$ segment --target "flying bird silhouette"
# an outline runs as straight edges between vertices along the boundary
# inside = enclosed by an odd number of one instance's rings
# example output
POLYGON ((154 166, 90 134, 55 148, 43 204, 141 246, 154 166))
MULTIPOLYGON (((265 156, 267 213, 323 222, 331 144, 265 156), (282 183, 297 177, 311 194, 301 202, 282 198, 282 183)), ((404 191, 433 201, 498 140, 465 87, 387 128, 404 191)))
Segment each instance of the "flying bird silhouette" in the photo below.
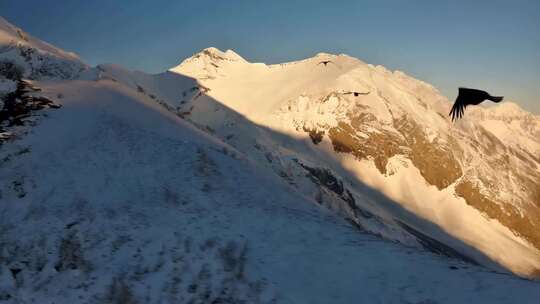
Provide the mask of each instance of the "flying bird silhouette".
POLYGON ((492 96, 488 93, 484 91, 480 90, 460 87, 456 100, 449 114, 452 118, 452 121, 456 121, 463 116, 465 108, 469 105, 477 105, 481 103, 486 100, 490 100, 497 103, 503 100, 503 96, 492 96))
POLYGON ((337 64, 330 60, 323 60, 325 61, 321 61, 316 65, 324 64, 324 66, 326 66, 330 63, 331 63, 339 67, 337 64))
POLYGON ((351 91, 342 93, 344 95, 348 95, 352 94, 356 97, 360 95, 367 95, 371 92, 362 92, 351 91))

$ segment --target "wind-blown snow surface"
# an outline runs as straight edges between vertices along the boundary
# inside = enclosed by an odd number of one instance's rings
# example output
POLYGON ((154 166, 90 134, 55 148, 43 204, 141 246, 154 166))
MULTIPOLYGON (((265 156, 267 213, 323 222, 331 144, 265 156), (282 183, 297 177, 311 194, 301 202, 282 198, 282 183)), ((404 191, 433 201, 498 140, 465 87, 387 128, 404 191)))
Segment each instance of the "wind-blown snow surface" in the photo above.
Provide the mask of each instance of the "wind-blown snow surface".
MULTIPOLYGON (((248 63, 232 51, 206 50, 170 71, 156 75, 132 72, 111 64, 84 70, 83 80, 67 80, 59 76, 33 83, 43 90, 39 93, 63 105, 60 109, 41 110, 26 118, 26 126, 9 128, 19 138, 3 143, 0 152, 0 300, 9 303, 135 303, 386 303, 534 303, 540 295, 539 282, 520 279, 505 272, 498 263, 524 274, 537 263, 536 251, 496 222, 484 219, 457 199, 460 208, 441 213, 417 200, 417 208, 411 208, 410 200, 395 202, 361 181, 385 178, 368 162, 361 162, 349 155, 335 154, 325 134, 316 146, 317 134, 313 119, 332 126, 348 116, 339 110, 345 97, 369 96, 388 79, 375 86, 355 66, 359 60, 340 55, 339 66, 324 68, 315 64, 319 58, 337 58, 327 54, 296 63, 271 66, 248 63), (438 216, 474 220, 479 233, 465 227, 464 233, 448 233, 432 222, 447 228, 438 216), (499 259, 488 250, 471 247, 481 234, 505 248, 499 259), (313 96, 323 93, 324 101, 314 107, 313 96), (488 267, 473 265, 472 260, 488 267)), ((406 157, 394 156, 385 167, 413 185, 389 179, 408 193, 422 181, 406 157)), ((375 99, 372 106, 380 111, 382 121, 389 116, 375 99)), ((399 82, 409 83, 409 78, 397 73, 399 82)), ((435 197, 440 194, 432 187, 425 187, 435 197)), ((437 106, 446 112, 444 100, 437 106)), ((385 69, 368 66, 384 74, 385 69)))

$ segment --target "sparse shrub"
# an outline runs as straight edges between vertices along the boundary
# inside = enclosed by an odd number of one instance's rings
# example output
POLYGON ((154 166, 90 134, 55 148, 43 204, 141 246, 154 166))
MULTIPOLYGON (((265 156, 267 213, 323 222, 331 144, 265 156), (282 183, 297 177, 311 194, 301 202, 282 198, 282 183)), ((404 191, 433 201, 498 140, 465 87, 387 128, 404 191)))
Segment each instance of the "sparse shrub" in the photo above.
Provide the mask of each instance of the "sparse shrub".
POLYGON ((236 243, 232 241, 229 241, 225 247, 219 249, 219 257, 221 258, 225 272, 231 272, 237 267, 239 260, 237 256, 237 247, 238 247, 236 243))
POLYGON ((79 240, 74 232, 70 232, 68 236, 62 239, 60 243, 58 261, 55 267, 56 271, 63 271, 69 269, 79 269, 84 271, 88 271, 90 267, 88 263, 84 258, 82 249, 81 244, 79 240))
POLYGON ((18 198, 22 198, 26 196, 27 193, 26 192, 24 188, 24 177, 20 177, 18 178, 12 182, 12 187, 15 192, 16 193, 18 198))
POLYGON ((208 155, 204 149, 199 148, 197 151, 197 170, 196 174, 207 177, 213 175, 218 174, 217 165, 208 155))

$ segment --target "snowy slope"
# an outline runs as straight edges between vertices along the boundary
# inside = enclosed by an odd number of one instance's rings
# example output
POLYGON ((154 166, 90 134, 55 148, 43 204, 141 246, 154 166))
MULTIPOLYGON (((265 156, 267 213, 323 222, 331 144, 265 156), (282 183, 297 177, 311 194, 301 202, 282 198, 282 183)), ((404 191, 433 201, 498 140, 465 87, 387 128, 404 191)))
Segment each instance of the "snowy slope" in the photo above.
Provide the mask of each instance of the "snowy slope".
POLYGON ((231 302, 268 303, 273 300, 278 303, 429 302, 445 303, 468 302, 532 303, 539 295, 538 283, 488 271, 483 268, 388 242, 358 231, 336 214, 318 206, 274 175, 250 161, 246 155, 202 132, 160 107, 150 98, 117 83, 105 80, 97 82, 83 81, 41 84, 44 94, 54 96, 60 92, 65 96, 62 109, 48 112, 29 135, 2 148, 2 256, 0 295, 5 302, 70 303, 90 303, 109 300, 124 304, 128 298, 147 303, 188 301, 193 298, 208 303, 220 297, 231 302))
MULTIPOLYGON (((24 120, 25 125, 5 127, 16 136, 0 145, 0 302, 14 303, 282 303, 534 303, 540 295, 539 283, 511 276, 506 269, 528 276, 538 261, 536 252, 501 225, 488 221, 464 204, 437 216, 479 221, 475 226, 479 231, 446 232, 445 221, 437 221, 423 208, 413 209, 407 200, 398 202, 370 186, 356 173, 368 175, 410 190, 420 183, 406 174, 421 177, 406 157, 393 157, 387 166, 392 175, 381 175, 370 162, 360 162, 349 154, 335 154, 325 132, 318 144, 315 126, 302 124, 315 118, 333 127, 348 115, 334 110, 344 104, 338 96, 369 96, 378 90, 355 66, 365 64, 351 57, 324 54, 301 62, 270 66, 248 63, 233 52, 208 49, 170 71, 155 75, 133 72, 114 65, 102 65, 85 71, 87 80, 54 79, 31 82, 39 90, 31 93, 61 104, 62 108, 37 110, 24 120), (341 60, 335 71, 327 72, 312 62, 329 57, 341 60), (495 247, 472 246, 480 234, 496 242, 495 247), (312 96, 322 96, 326 100, 319 109, 312 109, 312 96), (492 248, 505 249, 501 257, 491 253, 492 248), (412 184, 387 179, 398 175, 412 184), (343 75, 344 70, 358 76, 343 75), (472 240, 460 237, 469 233, 472 240)), ((411 86, 410 90, 429 95, 429 85, 411 86)), ((431 106, 447 110, 444 99, 431 106)), ((410 81, 398 73, 397 84, 410 81)), ((437 189, 427 187, 433 197, 438 195, 437 189)), ((385 69, 367 66, 383 73, 385 69)))
MULTIPOLYGON (((357 195, 353 205, 386 218, 399 219, 446 243, 446 239, 400 214, 402 207, 419 217, 429 220, 454 237, 483 252, 498 263, 518 273, 532 275, 540 270, 540 224, 538 132, 535 128, 540 118, 523 112, 524 120, 499 119, 500 128, 491 127, 488 120, 475 120, 476 116, 494 117, 489 113, 504 112, 506 117, 515 116, 517 111, 478 108, 454 126, 446 116, 452 104, 427 83, 414 79, 399 71, 392 72, 380 66, 373 66, 346 55, 319 54, 306 60, 276 65, 252 64, 238 58, 232 51, 222 52, 214 48, 209 48, 187 59, 171 71, 197 79, 207 92, 208 98, 200 98, 181 105, 172 100, 166 101, 188 114, 187 119, 204 126, 243 151, 270 153, 273 158, 285 163, 290 159, 299 159, 330 170, 348 182, 351 193, 357 195), (395 203, 386 205, 375 199, 369 199, 359 189, 366 185, 381 191, 395 203), (322 60, 331 60, 333 64, 321 65, 322 60), (507 133, 497 131, 507 128, 514 131, 507 133), (288 138, 300 139, 291 142, 288 138), (507 141, 503 137, 514 138, 507 141)), ((371 231, 407 243, 401 232, 371 231)), ((352 220, 365 227, 365 220, 353 214, 352 220)), ((509 103, 504 103, 499 107, 516 107, 509 103)), ((308 187, 304 193, 313 193, 308 187)))
MULTIPOLYGON (((496 134, 502 128, 492 128, 481 118, 478 123, 468 119, 453 127, 445 116, 451 104, 430 85, 412 78, 401 72, 391 72, 380 66, 375 67, 345 55, 320 54, 302 61, 268 66, 260 63, 249 63, 232 51, 223 52, 209 47, 165 73, 154 75, 128 71, 118 66, 99 66, 100 77, 121 82, 152 98, 207 132, 217 136, 247 154, 254 160, 274 171, 301 192, 331 208, 340 210, 345 216, 372 233, 410 245, 425 246, 425 242, 403 227, 403 222, 484 265, 494 265, 478 254, 476 250, 488 255, 490 260, 523 275, 535 275, 540 267, 536 225, 540 213, 534 192, 540 177, 528 171, 523 184, 523 174, 515 181, 498 181, 507 188, 487 193, 494 180, 479 180, 478 176, 500 178, 499 153, 490 164, 479 150, 490 151, 492 144, 489 129, 496 134), (348 194, 325 193, 312 184, 313 177, 306 178, 306 165, 330 170, 331 174, 346 182, 348 194), (366 194, 366 187, 382 191, 389 199, 366 194), (329 58, 336 63, 326 67, 317 63, 329 58), (532 193, 532 204, 527 204, 528 193, 532 193), (436 226, 424 224, 419 218, 436 224, 436 226), (470 185, 480 185, 482 194, 470 185), (496 197, 507 205, 497 204, 496 197), (434 160, 422 159, 429 154, 434 160), (368 218, 355 208, 368 213, 368 218)), ((536 145, 534 124, 519 122, 506 147, 511 148, 516 168, 527 166, 534 169, 536 145), (522 132, 522 126, 529 126, 532 131, 522 132)), ((486 109, 472 109, 470 116, 493 117, 494 108, 486 109)), ((504 111, 506 117, 515 116, 516 111, 504 111)), ((537 122, 538 118, 528 113, 529 120, 537 122)), ((502 103, 503 107, 513 107, 511 103, 502 103)))

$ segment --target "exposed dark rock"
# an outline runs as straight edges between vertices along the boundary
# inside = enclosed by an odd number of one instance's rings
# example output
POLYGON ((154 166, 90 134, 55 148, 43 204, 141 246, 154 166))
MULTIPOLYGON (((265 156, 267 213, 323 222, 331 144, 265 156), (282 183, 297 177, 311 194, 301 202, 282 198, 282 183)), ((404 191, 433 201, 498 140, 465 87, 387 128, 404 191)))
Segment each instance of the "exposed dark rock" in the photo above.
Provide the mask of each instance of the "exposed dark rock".
POLYGON ((311 139, 314 144, 317 144, 321 142, 325 133, 323 130, 320 131, 316 129, 307 128, 305 125, 303 128, 304 131, 308 133, 311 139))
POLYGON ((0 110, 0 123, 7 121, 9 126, 18 125, 24 125, 24 119, 31 116, 32 112, 46 108, 60 108, 61 106, 45 96, 30 96, 28 93, 41 91, 41 89, 24 80, 19 80, 15 91, 8 93, 3 99, 3 106, 0 110))
POLYGON ((353 213, 354 218, 358 218, 360 216, 367 219, 371 218, 375 215, 361 208, 357 205, 353 195, 350 191, 343 186, 343 182, 334 176, 334 175, 329 169, 313 168, 301 163, 298 164, 308 171, 310 175, 309 177, 316 183, 321 185, 325 188, 333 192, 339 196, 347 205, 353 213))
POLYGON ((16 276, 23 270, 19 268, 9 268, 10 271, 12 275, 13 279, 16 279, 16 276))
POLYGON ((319 183, 328 189, 340 196, 344 193, 343 183, 334 176, 331 171, 327 169, 312 168, 301 163, 299 164, 310 173, 313 180, 319 183))
POLYGON ((409 233, 416 238, 417 241, 421 244, 423 248, 437 254, 452 258, 458 259, 471 264, 479 265, 474 259, 459 252, 455 249, 429 236, 402 222, 398 221, 398 224, 402 227, 409 233))
POLYGON ((355 217, 361 216, 364 218, 368 219, 373 217, 374 215, 371 213, 361 208, 357 205, 353 195, 352 194, 348 189, 345 189, 345 192, 342 198, 348 205, 351 209, 352 210, 355 217))

